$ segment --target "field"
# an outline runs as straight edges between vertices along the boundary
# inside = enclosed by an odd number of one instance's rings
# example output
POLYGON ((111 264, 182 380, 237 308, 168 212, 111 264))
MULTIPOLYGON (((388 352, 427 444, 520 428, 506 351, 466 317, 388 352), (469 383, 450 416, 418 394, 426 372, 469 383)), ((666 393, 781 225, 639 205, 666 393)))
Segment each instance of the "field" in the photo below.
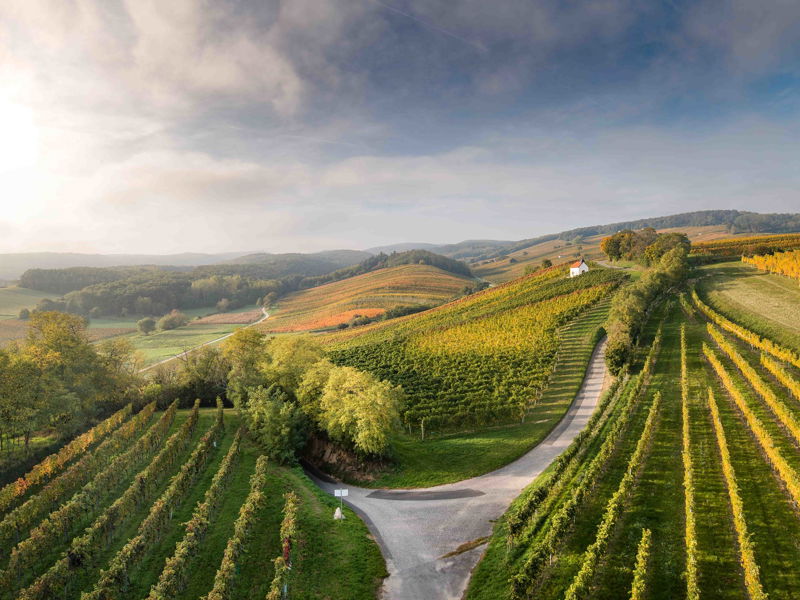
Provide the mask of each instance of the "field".
POLYGON ((409 434, 468 428, 489 423, 520 421, 548 385, 559 349, 558 329, 586 309, 610 294, 625 276, 617 270, 597 269, 570 280, 564 268, 555 267, 505 285, 492 288, 426 312, 324 337, 332 361, 362 369, 402 386, 408 398, 402 417, 409 434))
MULTIPOLYGON (((775 353, 800 363, 796 356, 760 341, 772 353, 764 363, 759 351, 729 331, 709 324, 713 312, 704 312, 686 296, 680 303, 672 299, 656 309, 648 326, 639 362, 639 372, 607 395, 584 434, 519 497, 497 525, 488 549, 473 576, 467 596, 468 600, 508 598, 652 598, 795 598, 800 587, 797 502, 800 497, 800 425, 796 416, 800 410, 800 369, 776 358, 775 353)), ((800 302, 800 290, 795 289, 795 302, 800 302)))
MULTIPOLYGON (((593 236, 578 241, 558 240, 550 240, 510 254, 506 258, 471 266, 476 275, 493 282, 500 283, 522 276, 528 267, 538 268, 544 259, 548 259, 557 264, 583 256, 587 260, 603 260, 605 256, 600 249, 600 242, 604 236, 593 236)), ((678 232, 686 234, 692 242, 702 242, 731 237, 724 226, 698 226, 700 227, 669 228, 658 230, 663 233, 678 232)))
POLYGON ((190 323, 191 325, 210 324, 247 324, 252 323, 260 319, 263 315, 262 309, 258 309, 247 310, 240 312, 235 312, 217 313, 205 316, 195 320, 190 323))
POLYGON ((0 288, 0 319, 15 318, 18 316, 20 310, 24 308, 32 309, 39 301, 45 298, 54 296, 43 292, 13 286, 0 288))
POLYGON ((390 308, 398 306, 422 305, 429 306, 442 304, 460 294, 464 287, 473 283, 470 279, 444 271, 436 267, 414 264, 382 269, 354 277, 294 293, 280 300, 273 315, 258 328, 265 332, 292 332, 332 328, 341 323, 345 323, 357 315, 372 317, 378 316, 390 308))
POLYGON ((0 544, 0 598, 103 598, 199 598, 214 589, 226 598, 264 598, 272 585, 287 585, 292 598, 373 599, 386 569, 377 546, 370 538, 363 523, 348 509, 343 523, 331 519, 337 501, 316 489, 300 470, 275 466, 259 456, 259 450, 238 430, 237 413, 212 409, 174 411, 174 407, 164 412, 145 411, 115 425, 100 439, 18 497, 0 513, 0 535, 12 542, 0 544), (272 561, 284 553, 280 530, 287 534, 291 570, 277 575, 272 561), (297 508, 293 511, 284 494, 295 493, 297 508), (236 542, 226 549, 235 531, 236 542))
POLYGON ((703 299, 722 314, 762 335, 791 348, 800 351, 800 302, 798 302, 798 284, 789 279, 778 275, 765 273, 741 262, 737 261, 703 266, 697 270, 698 275, 697 290, 703 299))

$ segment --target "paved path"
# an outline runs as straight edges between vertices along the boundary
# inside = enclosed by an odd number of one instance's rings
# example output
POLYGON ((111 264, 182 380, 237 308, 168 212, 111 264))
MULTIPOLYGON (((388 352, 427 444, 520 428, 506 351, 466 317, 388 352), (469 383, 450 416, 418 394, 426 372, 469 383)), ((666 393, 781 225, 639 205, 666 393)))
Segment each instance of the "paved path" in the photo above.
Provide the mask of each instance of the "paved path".
POLYGON ((604 339, 594 351, 582 386, 568 411, 562 420, 545 440, 514 462, 493 472, 457 483, 422 489, 398 490, 380 490, 359 488, 315 479, 319 486, 332 494, 335 488, 347 487, 349 491, 348 504, 361 515, 381 546, 390 575, 384 582, 383 597, 387 600, 455 600, 462 597, 471 572, 483 551, 483 545, 450 558, 441 558, 463 544, 492 534, 492 522, 503 514, 512 500, 561 453, 584 427, 596 406, 602 391, 606 374, 603 352, 606 343, 604 339))

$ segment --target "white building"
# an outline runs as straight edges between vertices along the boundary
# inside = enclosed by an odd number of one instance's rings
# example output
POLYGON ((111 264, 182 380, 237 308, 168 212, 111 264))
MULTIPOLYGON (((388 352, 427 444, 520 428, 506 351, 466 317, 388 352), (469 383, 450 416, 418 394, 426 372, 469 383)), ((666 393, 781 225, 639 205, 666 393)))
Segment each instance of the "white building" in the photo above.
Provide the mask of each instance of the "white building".
POLYGON ((570 266, 570 277, 574 277, 582 274, 590 270, 585 261, 581 258, 570 266))

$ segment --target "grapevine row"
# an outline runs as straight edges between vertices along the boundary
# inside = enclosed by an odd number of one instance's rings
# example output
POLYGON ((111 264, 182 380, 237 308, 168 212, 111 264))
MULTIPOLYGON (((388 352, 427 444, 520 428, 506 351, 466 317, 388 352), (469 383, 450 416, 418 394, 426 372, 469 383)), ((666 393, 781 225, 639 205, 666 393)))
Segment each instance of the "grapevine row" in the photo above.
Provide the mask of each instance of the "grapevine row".
POLYGON ((0 574, 0 589, 19 585, 21 574, 32 566, 49 548, 53 541, 63 539, 84 518, 92 514, 101 506, 101 502, 115 487, 128 478, 140 463, 151 455, 164 439, 173 421, 177 408, 176 400, 162 416, 130 449, 114 458, 105 469, 87 484, 66 503, 47 517, 41 524, 31 531, 30 535, 13 549, 7 569, 0 574))
POLYGON ((550 471, 525 491, 506 514, 506 522, 511 540, 520 533, 527 522, 538 509, 543 501, 552 494, 555 488, 571 477, 573 469, 580 465, 581 461, 594 439, 596 439, 613 410, 612 400, 618 398, 617 392, 620 388, 621 380, 617 379, 608 390, 604 393, 599 405, 586 425, 565 450, 556 458, 550 471))
POLYGON ((651 542, 651 531, 648 529, 643 529, 641 538, 638 546, 635 567, 633 573, 633 579, 630 596, 630 600, 644 600, 646 597, 646 584, 651 542))
POLYGON ((135 512, 136 508, 151 499, 165 475, 169 471, 188 443, 199 419, 199 399, 189 416, 178 431, 171 436, 144 470, 138 473, 123 494, 94 520, 91 526, 87 528, 83 534, 73 539, 65 554, 30 586, 20 594, 19 600, 45 600, 55 597, 59 590, 66 589, 70 581, 76 577, 81 568, 91 565, 103 552, 109 539, 122 527, 135 512))
POLYGON ((793 413, 777 396, 751 365, 750 365, 711 323, 707 324, 708 332, 718 345, 729 357, 740 370, 747 380, 764 400, 771 410, 790 433, 796 442, 800 443, 800 426, 793 413))
POLYGON ((796 399, 800 400, 800 382, 791 375, 776 361, 768 357, 765 353, 760 354, 760 361, 763 366, 778 379, 779 382, 789 389, 796 399))
POLYGON ((730 375, 712 350, 704 342, 703 352, 721 380, 724 386, 745 418, 749 428, 762 449, 768 461, 783 482, 790 495, 796 504, 800 504, 800 479, 794 470, 780 453, 771 436, 758 418, 749 407, 743 395, 735 385, 730 375))
POLYGON ((770 354, 779 359, 792 364, 800 368, 800 355, 767 339, 761 337, 755 333, 739 325, 723 316, 701 300, 696 291, 692 290, 692 298, 696 306, 713 322, 723 329, 732 333, 745 342, 770 354))
POLYGON ((263 492, 266 482, 268 467, 267 457, 262 455, 257 460, 255 471, 250 480, 250 491, 240 510, 234 526, 234 532, 227 543, 220 566, 215 576, 213 588, 202 600, 230 600, 237 577, 237 561, 244 552, 245 546, 265 497, 263 492))
POLYGON ((759 255, 751 257, 742 256, 742 261, 752 265, 761 270, 786 276, 795 279, 800 279, 800 250, 783 252, 777 252, 773 254, 759 255))
POLYGON ((5 513, 13 503, 26 494, 30 487, 43 483, 59 472, 68 463, 87 452, 89 448, 119 426, 124 421, 129 417, 132 411, 132 405, 128 404, 124 407, 94 427, 79 436, 64 446, 57 452, 45 458, 31 469, 28 473, 0 489, 0 513, 5 513))
POLYGON ((153 504, 148 515, 139 526, 137 533, 112 559, 107 567, 101 574, 92 591, 82 595, 82 600, 115 600, 129 584, 129 574, 134 565, 144 556, 147 550, 158 542, 165 532, 174 510, 179 505, 202 471, 223 429, 222 410, 219 405, 215 424, 205 433, 179 471, 171 480, 167 488, 153 504))
POLYGON ((282 541, 282 555, 273 560, 275 573, 268 592, 265 600, 280 600, 285 597, 283 592, 291 565, 291 551, 297 532, 297 513, 300 500, 294 492, 288 492, 285 496, 284 516, 280 528, 280 537, 282 541))
POLYGON ((641 388, 644 384, 660 347, 661 327, 651 348, 643 370, 637 376, 636 381, 632 383, 632 392, 627 394, 621 405, 621 413, 607 434, 597 454, 586 468, 568 500, 549 518, 550 526, 544 537, 529 547, 525 554, 525 559, 522 565, 512 578, 512 596, 515 600, 527 597, 548 559, 555 553, 558 543, 566 532, 583 499, 589 492, 615 450, 631 418, 635 401, 641 388))
POLYGON ((746 589, 751 600, 767 600, 767 595, 760 584, 759 569, 755 559, 753 545, 750 539, 744 513, 743 504, 739 491, 734 468, 731 461, 725 434, 721 421, 717 404, 712 389, 708 388, 708 395, 709 406, 716 438, 722 461, 722 468, 732 510, 734 523, 739 545, 741 562, 744 572, 746 589))
POLYGON ((152 600, 165 600, 174 598, 184 589, 190 574, 189 569, 192 558, 198 553, 200 546, 214 516, 222 501, 226 484, 233 470, 240 448, 242 433, 241 428, 236 434, 228 451, 213 478, 211 483, 204 496, 203 502, 198 505, 186 527, 186 535, 177 543, 174 554, 167 560, 157 583, 153 585, 147 599, 152 600))
POLYGON ((87 454, 45 485, 40 491, 5 516, 0 525, 0 546, 3 550, 0 554, 5 555, 12 546, 20 541, 21 536, 37 523, 40 518, 56 509, 62 501, 72 495, 84 485, 94 473, 105 466, 112 457, 127 448, 129 444, 149 422, 156 407, 156 403, 151 403, 111 435, 91 453, 87 454))
MULTIPOLYGON (((539 524, 546 518, 546 511, 542 510, 538 516, 539 509, 552 503, 582 465, 581 458, 590 444, 599 434, 614 408, 606 410, 606 404, 613 397, 615 390, 620 384, 618 379, 601 402, 600 409, 596 410, 586 427, 582 431, 565 451, 557 460, 553 476, 549 476, 540 483, 538 482, 523 502, 519 503, 509 515, 509 529, 512 536, 520 536, 524 528, 528 535, 520 538, 518 542, 524 541, 537 529, 539 524)), ((621 394, 622 399, 615 403, 622 406, 623 424, 618 420, 601 448, 608 447, 608 454, 613 447, 614 440, 623 427, 631 401, 638 395, 652 369, 661 343, 662 331, 660 326, 642 369, 632 380, 621 394)), ((601 470, 602 464, 598 463, 597 471, 592 471, 592 477, 601 470)), ((584 477, 584 481, 589 478, 588 472, 584 477)))
POLYGON ((680 334, 681 362, 681 400, 682 422, 682 459, 684 470, 684 478, 683 482, 684 492, 685 528, 687 600, 699 600, 700 595, 698 583, 697 560, 697 546, 695 508, 695 499, 694 476, 691 454, 690 419, 689 410, 689 385, 687 359, 686 334, 685 324, 681 324, 680 334))
POLYGON ((625 473, 621 480, 617 489, 608 501, 603 517, 598 528, 595 540, 587 549, 583 556, 580 568, 565 595, 565 600, 579 600, 587 597, 596 568, 602 554, 606 548, 613 529, 622 511, 625 500, 635 485, 638 474, 651 441, 661 401, 661 392, 656 392, 643 429, 633 453, 628 462, 625 473))

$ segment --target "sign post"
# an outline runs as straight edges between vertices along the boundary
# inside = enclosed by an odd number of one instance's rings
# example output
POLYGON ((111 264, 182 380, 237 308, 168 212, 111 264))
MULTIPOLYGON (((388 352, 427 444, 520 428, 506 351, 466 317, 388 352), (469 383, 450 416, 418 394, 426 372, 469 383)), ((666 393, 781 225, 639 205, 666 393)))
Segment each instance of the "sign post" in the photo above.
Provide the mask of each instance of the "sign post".
POLYGON ((348 489, 335 489, 334 492, 335 497, 339 497, 340 499, 340 508, 343 508, 343 500, 341 500, 345 497, 348 497, 348 489))

